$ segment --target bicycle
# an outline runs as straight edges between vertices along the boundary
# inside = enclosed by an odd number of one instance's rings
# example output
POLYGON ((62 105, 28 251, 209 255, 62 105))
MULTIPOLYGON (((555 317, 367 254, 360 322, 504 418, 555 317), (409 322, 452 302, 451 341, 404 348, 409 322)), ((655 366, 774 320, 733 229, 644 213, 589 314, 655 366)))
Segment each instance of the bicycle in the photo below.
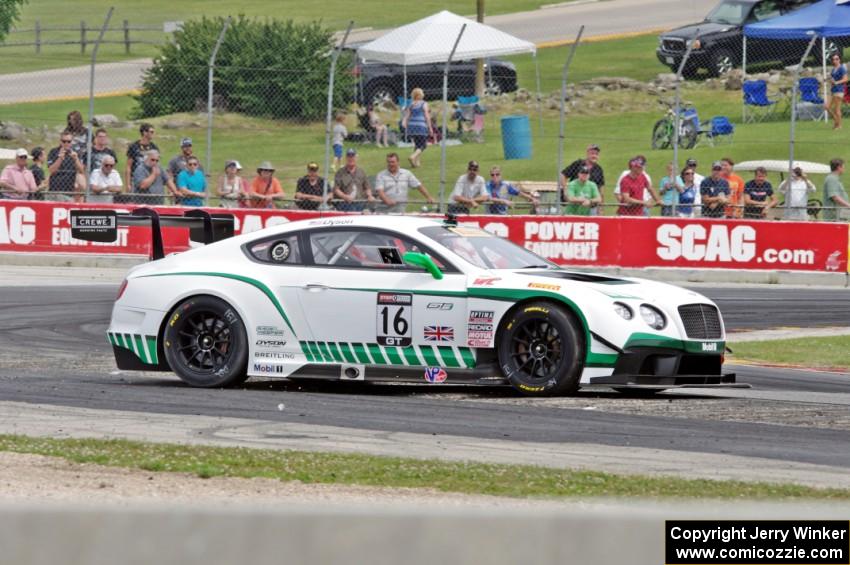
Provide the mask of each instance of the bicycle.
MULTIPOLYGON (((696 145, 699 128, 699 121, 696 109, 691 103, 687 102, 680 108, 679 131, 678 143, 682 149, 691 149, 696 145)), ((666 105, 668 109, 664 117, 655 123, 652 134, 652 150, 672 148, 674 139, 675 115, 672 102, 659 100, 659 104, 666 105)))

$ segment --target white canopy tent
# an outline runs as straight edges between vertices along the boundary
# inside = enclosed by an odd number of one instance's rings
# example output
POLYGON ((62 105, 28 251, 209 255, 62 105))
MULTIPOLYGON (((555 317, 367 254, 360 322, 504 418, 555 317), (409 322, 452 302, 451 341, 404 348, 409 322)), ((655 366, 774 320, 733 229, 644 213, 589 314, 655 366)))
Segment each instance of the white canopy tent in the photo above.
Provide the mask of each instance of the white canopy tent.
POLYGON ((490 26, 457 15, 448 11, 444 11, 398 28, 358 48, 358 57, 365 61, 376 61, 405 66, 405 78, 404 91, 407 98, 406 67, 414 64, 446 63, 443 75, 443 110, 441 150, 441 173, 440 204, 442 208, 445 187, 445 161, 446 119, 448 110, 447 91, 447 76, 450 61, 457 61, 527 53, 535 54, 535 64, 537 71, 537 89, 539 93, 539 69, 536 58, 536 46, 490 26))

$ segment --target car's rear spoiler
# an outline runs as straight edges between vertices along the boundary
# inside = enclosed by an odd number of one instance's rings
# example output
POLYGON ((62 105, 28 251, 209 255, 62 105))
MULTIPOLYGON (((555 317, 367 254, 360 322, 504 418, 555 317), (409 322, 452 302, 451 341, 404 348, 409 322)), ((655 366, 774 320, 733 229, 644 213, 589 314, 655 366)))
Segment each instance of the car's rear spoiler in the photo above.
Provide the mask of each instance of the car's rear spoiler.
POLYGON ((151 230, 151 242, 150 257, 152 261, 165 257, 162 234, 162 227, 181 227, 189 229, 189 240, 207 244, 234 236, 235 218, 230 214, 211 214, 205 210, 197 209, 187 210, 183 215, 161 214, 151 208, 136 208, 130 213, 113 210, 91 209, 86 210, 78 209, 70 210, 71 236, 76 239, 99 242, 114 242, 118 238, 118 226, 149 226, 151 230))

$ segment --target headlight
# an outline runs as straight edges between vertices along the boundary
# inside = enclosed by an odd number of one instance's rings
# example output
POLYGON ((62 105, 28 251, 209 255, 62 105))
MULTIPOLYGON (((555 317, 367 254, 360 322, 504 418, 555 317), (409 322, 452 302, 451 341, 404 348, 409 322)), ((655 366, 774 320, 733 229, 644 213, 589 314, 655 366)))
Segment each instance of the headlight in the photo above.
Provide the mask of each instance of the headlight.
POLYGON ((651 306, 645 304, 640 306, 640 314, 644 321, 652 328, 656 330, 662 330, 666 325, 666 318, 659 310, 651 306))
POLYGON ((625 304, 618 302, 614 302, 614 308, 615 312, 625 320, 631 320, 633 317, 633 312, 631 308, 625 304))

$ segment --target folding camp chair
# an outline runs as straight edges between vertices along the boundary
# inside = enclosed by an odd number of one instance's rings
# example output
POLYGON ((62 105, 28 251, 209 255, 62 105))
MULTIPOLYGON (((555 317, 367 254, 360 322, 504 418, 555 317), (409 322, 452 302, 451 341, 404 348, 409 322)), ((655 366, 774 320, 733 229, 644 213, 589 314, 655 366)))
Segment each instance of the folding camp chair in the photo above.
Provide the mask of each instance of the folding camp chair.
POLYGON ((698 133, 699 135, 697 145, 701 145, 704 142, 712 146, 724 142, 732 143, 734 134, 734 126, 727 116, 714 116, 708 123, 704 123, 698 133))
POLYGON ((486 111, 479 103, 479 98, 476 96, 459 96, 457 102, 457 108, 454 114, 454 119, 457 120, 457 127, 458 137, 463 138, 470 138, 476 141, 483 141, 484 117, 486 111))
POLYGON ((773 116, 777 102, 768 98, 766 81, 761 80, 743 82, 743 95, 745 107, 744 122, 756 122, 763 121, 773 116))
POLYGON ((805 77, 800 79, 798 84, 799 98, 797 105, 797 115, 798 119, 807 120, 818 120, 824 118, 824 102, 820 92, 820 84, 817 78, 813 77, 805 77))

